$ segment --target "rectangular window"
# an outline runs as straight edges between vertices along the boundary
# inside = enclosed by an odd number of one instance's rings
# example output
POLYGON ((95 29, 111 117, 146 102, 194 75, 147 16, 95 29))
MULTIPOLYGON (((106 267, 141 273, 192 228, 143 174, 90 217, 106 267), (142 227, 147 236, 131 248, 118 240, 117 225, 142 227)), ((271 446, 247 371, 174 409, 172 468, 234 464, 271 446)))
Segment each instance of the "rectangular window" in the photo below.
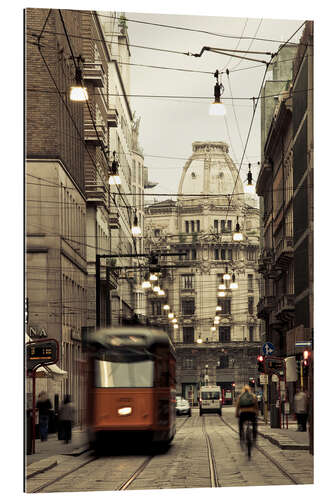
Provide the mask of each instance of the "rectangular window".
POLYGON ((183 299, 181 303, 182 314, 185 315, 193 315, 195 312, 195 303, 194 299, 183 299))
POLYGON ((195 225, 194 221, 191 221, 191 232, 195 232, 195 225))
POLYGON ((223 247, 223 249, 221 249, 221 260, 226 260, 226 251, 223 247))
POLYGON ((229 220, 227 222, 227 228, 228 232, 231 232, 232 230, 232 222, 233 221, 229 220))
POLYGON ((152 310, 152 314, 153 316, 157 316, 161 315, 161 302, 157 301, 153 301, 151 302, 152 310))
POLYGON ((214 220, 214 231, 217 232, 218 232, 218 220, 214 220))
POLYGON ((185 256, 185 260, 190 260, 190 251, 189 250, 185 250, 186 254, 185 256))
POLYGON ((248 280, 248 290, 249 292, 253 292, 253 276, 252 274, 248 274, 247 276, 248 280))
POLYGON ((182 275, 181 278, 181 285, 182 289, 193 289, 194 287, 194 276, 193 274, 189 274, 187 275, 182 275))
POLYGON ((254 304, 254 298, 255 297, 252 296, 248 297, 248 313, 252 315, 253 315, 254 311, 253 313, 254 306, 253 308, 254 304))
POLYGON ((220 249, 216 248, 214 250, 214 256, 215 260, 219 260, 219 250, 220 249))
POLYGON ((189 221, 185 221, 185 232, 188 233, 189 233, 189 221))
POLYGON ((223 343, 224 342, 230 342, 230 327, 228 326, 220 326, 219 329, 219 342, 223 343))
POLYGON ((225 220, 221 220, 221 232, 225 232, 225 220))
POLYGON ((229 298, 218 298, 218 305, 220 305, 222 309, 220 313, 221 314, 231 314, 231 299, 229 298))
POLYGON ((249 328, 249 340, 251 343, 254 339, 254 328, 255 327, 251 326, 249 328))
POLYGON ((222 355, 224 356, 220 356, 218 368, 222 369, 229 368, 229 356, 227 355, 222 355))
POLYGON ((193 360, 189 358, 185 358, 184 360, 183 358, 183 369, 193 369, 193 360))
POLYGON ((154 232, 155 237, 158 237, 160 234, 160 229, 155 229, 154 232))
POLYGON ((190 343, 194 343, 194 327, 183 327, 183 343, 187 343, 186 344, 190 343))
POLYGON ((248 260, 252 260, 251 261, 255 260, 256 256, 256 251, 257 250, 249 248, 247 254, 248 260))
POLYGON ((228 249, 228 260, 232 260, 233 256, 233 254, 232 249, 228 249))
POLYGON ((196 228, 197 232, 200 232, 200 220, 197 220, 196 223, 196 228))
POLYGON ((191 260, 196 260, 197 258, 197 256, 196 249, 192 249, 191 252, 191 260))

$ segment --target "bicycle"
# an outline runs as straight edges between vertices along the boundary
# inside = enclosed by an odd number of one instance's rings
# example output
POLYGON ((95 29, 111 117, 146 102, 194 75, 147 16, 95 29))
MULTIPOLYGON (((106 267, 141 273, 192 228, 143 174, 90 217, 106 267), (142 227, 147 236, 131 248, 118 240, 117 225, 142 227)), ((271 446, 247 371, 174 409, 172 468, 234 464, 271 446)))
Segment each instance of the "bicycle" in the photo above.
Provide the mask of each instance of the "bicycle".
POLYGON ((251 459, 251 455, 253 443, 253 432, 252 423, 249 419, 244 422, 244 425, 243 438, 246 444, 247 455, 249 460, 251 459))

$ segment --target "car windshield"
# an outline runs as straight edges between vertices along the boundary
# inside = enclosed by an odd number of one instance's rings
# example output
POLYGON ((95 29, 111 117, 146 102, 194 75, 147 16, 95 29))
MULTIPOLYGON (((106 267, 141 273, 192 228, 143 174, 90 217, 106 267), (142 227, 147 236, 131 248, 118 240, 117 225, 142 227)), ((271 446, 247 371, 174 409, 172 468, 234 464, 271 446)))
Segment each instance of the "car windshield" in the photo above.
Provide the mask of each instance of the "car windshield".
POLYGON ((204 391, 206 392, 202 392, 201 397, 202 400, 208 400, 219 399, 220 397, 220 396, 219 392, 215 391, 208 392, 204 391))

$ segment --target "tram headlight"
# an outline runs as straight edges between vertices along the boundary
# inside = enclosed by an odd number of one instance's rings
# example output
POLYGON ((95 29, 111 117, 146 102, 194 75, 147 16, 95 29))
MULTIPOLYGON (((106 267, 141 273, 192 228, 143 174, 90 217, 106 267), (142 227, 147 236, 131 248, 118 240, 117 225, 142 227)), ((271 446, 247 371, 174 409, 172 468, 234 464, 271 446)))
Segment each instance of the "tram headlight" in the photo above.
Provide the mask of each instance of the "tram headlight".
POLYGON ((124 408, 119 408, 118 410, 118 414, 122 416, 129 415, 132 413, 132 408, 130 407, 122 407, 124 408))

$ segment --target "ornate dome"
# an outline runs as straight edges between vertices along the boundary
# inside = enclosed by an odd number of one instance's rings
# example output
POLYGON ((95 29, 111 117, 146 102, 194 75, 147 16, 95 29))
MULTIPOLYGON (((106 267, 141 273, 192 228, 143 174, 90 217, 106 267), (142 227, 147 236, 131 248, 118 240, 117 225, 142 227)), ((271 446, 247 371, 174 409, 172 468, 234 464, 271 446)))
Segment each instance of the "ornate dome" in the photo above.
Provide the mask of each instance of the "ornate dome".
POLYGON ((178 194, 187 195, 191 198, 191 194, 213 195, 222 196, 225 200, 225 195, 229 195, 234 192, 235 195, 244 193, 242 181, 238 175, 237 179, 237 169, 230 157, 228 153, 229 149, 228 145, 224 142, 197 141, 192 144, 193 153, 184 166, 178 190, 178 194))

